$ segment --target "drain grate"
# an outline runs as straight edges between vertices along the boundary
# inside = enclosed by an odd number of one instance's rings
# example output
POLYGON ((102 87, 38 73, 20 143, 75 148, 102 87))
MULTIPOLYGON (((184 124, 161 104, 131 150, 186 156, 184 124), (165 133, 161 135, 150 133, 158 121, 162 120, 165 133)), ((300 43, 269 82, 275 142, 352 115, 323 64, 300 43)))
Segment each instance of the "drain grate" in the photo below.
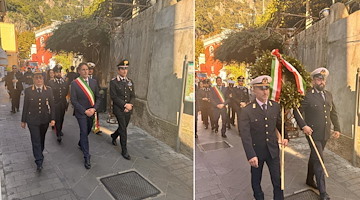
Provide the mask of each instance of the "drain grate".
POLYGON ((214 150, 230 148, 232 146, 226 141, 219 141, 221 142, 207 143, 203 144, 199 144, 198 147, 199 147, 201 151, 210 151, 214 150))
POLYGON ((285 200, 303 200, 301 199, 306 200, 317 200, 319 199, 319 195, 314 192, 313 190, 309 189, 307 189, 307 190, 296 193, 285 198, 285 200))
POLYGON ((135 171, 130 171, 123 173, 114 175, 102 178, 100 180, 115 199, 122 200, 139 200, 155 196, 161 193, 157 188, 135 171))

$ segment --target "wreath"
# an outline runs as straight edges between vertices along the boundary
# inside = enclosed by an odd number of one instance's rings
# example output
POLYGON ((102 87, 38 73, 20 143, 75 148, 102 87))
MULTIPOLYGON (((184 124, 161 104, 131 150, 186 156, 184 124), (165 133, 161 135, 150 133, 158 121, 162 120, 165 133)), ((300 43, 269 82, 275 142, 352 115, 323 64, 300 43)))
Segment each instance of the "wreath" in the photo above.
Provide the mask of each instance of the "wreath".
MULTIPOLYGON (((285 67, 282 67, 283 80, 281 93, 280 98, 280 103, 285 109, 289 109, 296 108, 300 106, 300 102, 304 99, 304 96, 300 94, 297 90, 296 81, 293 74, 285 67)), ((274 56, 272 56, 270 51, 266 51, 261 56, 257 58, 253 66, 249 67, 250 78, 255 78, 261 75, 271 75, 271 67, 274 56)), ((290 56, 282 55, 283 59, 290 63, 290 64, 296 68, 305 81, 306 85, 306 89, 311 87, 311 80, 309 72, 307 72, 304 66, 296 59, 290 56)))

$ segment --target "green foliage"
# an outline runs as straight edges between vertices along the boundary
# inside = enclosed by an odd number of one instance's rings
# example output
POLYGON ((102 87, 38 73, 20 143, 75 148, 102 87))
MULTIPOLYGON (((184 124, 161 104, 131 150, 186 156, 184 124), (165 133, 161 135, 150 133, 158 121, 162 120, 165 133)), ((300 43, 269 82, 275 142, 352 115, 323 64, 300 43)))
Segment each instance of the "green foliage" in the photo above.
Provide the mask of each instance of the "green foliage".
POLYGON ((205 50, 204 45, 202 41, 203 40, 197 39, 195 41, 195 63, 197 64, 199 60, 198 59, 201 53, 203 53, 205 50))
POLYGON ((62 52, 60 51, 79 53, 83 54, 86 59, 91 59, 94 54, 94 51, 99 51, 101 48, 109 45, 110 32, 108 24, 103 23, 99 23, 99 21, 91 18, 85 19, 80 19, 70 22, 61 24, 54 32, 53 36, 48 39, 46 43, 46 48, 51 50, 55 52, 62 52))
POLYGON ((29 31, 26 31, 21 33, 17 36, 18 46, 19 58, 22 59, 28 59, 30 55, 31 45, 35 43, 35 35, 33 32, 29 31))
POLYGON ((234 63, 230 63, 224 66, 224 70, 225 70, 227 75, 227 79, 234 80, 236 80, 238 76, 244 76, 245 78, 246 72, 246 64, 244 63, 238 63, 232 62, 234 63))
POLYGON ((216 49, 215 54, 215 58, 223 62, 230 62, 235 61, 239 63, 243 62, 252 63, 255 61, 256 57, 266 50, 271 50, 276 48, 282 50, 282 39, 280 35, 272 33, 264 28, 250 28, 245 30, 231 34, 228 38, 224 40, 222 45, 216 49))
POLYGON ((55 55, 55 60, 57 64, 61 65, 63 70, 69 69, 72 64, 73 58, 74 58, 74 54, 73 53, 59 52, 59 53, 55 55))
MULTIPOLYGON (((303 96, 298 93, 294 76, 291 72, 286 69, 286 67, 282 67, 282 72, 284 77, 282 87, 282 92, 280 98, 280 103, 285 106, 285 110, 286 109, 296 108, 300 106, 300 102, 303 100, 303 96)), ((271 68, 273 56, 272 56, 270 51, 265 51, 262 56, 257 59, 253 66, 249 67, 251 79, 261 75, 271 75, 271 68)), ((306 83, 306 87, 309 88, 311 80, 309 72, 307 72, 305 68, 297 59, 284 55, 283 54, 283 58, 296 68, 305 81, 306 83)))

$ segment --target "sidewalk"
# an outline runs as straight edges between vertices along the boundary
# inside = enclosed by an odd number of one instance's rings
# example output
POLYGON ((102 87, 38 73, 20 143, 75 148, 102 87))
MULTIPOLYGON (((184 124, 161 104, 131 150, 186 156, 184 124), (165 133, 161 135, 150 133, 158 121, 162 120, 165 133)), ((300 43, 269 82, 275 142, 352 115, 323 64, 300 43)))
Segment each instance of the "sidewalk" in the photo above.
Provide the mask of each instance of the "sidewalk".
POLYGON ((56 140, 55 133, 49 128, 46 137, 44 154, 45 158, 43 166, 44 168, 40 174, 36 171, 28 129, 23 130, 20 126, 21 111, 15 114, 10 114, 10 102, 8 97, 5 93, 3 83, 0 83, 0 166, 0 170, 3 200, 28 199, 69 199, 73 200, 80 199, 102 200, 113 199, 111 195, 99 180, 100 177, 130 170, 135 170, 161 190, 161 194, 154 198, 158 200, 169 199, 169 200, 192 199, 193 193, 193 162, 183 155, 175 152, 168 146, 137 127, 130 124, 128 131, 128 151, 132 158, 129 162, 121 157, 121 147, 113 146, 109 134, 116 130, 117 126, 106 123, 107 114, 100 115, 102 129, 104 133, 100 136, 91 133, 89 137, 92 168, 87 171, 83 165, 83 156, 77 145, 79 138, 79 130, 76 119, 72 115, 71 109, 66 113, 63 131, 64 135, 61 145, 56 140))
MULTIPOLYGON (((196 200, 242 200, 253 199, 250 178, 250 166, 247 161, 243 147, 236 126, 226 132, 228 138, 222 139, 220 132, 216 134, 210 130, 205 130, 200 120, 198 123, 198 139, 196 140, 195 155, 195 168, 196 180, 195 184, 196 200), (226 140, 232 147, 230 148, 202 152, 197 145, 208 143, 226 140)), ((332 200, 355 200, 360 199, 360 168, 352 167, 349 162, 332 152, 326 149, 324 152, 324 160, 330 177, 326 178, 327 190, 332 200)), ((310 152, 308 144, 304 136, 299 138, 290 140, 289 147, 286 148, 285 159, 285 189, 284 194, 287 196, 308 188, 305 183, 308 157, 310 152)), ((272 199, 272 186, 269 173, 267 166, 264 166, 262 185, 263 190, 265 194, 265 199, 272 199)))

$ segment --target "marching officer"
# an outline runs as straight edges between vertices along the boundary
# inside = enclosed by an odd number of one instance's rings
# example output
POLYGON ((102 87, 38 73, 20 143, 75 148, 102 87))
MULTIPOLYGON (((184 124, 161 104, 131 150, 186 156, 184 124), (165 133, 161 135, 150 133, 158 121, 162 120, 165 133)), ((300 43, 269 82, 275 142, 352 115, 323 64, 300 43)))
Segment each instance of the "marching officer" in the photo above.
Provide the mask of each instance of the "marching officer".
POLYGON ((61 142, 61 136, 63 136, 62 127, 63 127, 64 117, 67 105, 67 101, 66 97, 68 93, 69 89, 69 86, 67 82, 62 78, 61 73, 61 68, 57 66, 56 65, 53 69, 55 75, 54 79, 49 81, 49 87, 51 87, 53 92, 54 97, 55 113, 55 123, 56 121, 55 130, 58 142, 61 142))
POLYGON ((127 150, 127 127, 129 123, 131 116, 133 108, 133 102, 135 98, 134 84, 132 80, 127 77, 129 62, 128 60, 123 60, 117 65, 118 69, 118 76, 110 81, 110 96, 113 102, 113 112, 117 118, 118 124, 118 128, 111 136, 113 145, 117 146, 116 140, 120 135, 120 142, 122 150, 122 155, 125 159, 130 160, 131 158, 127 150))
POLYGON ((23 109, 21 123, 21 127, 25 129, 26 123, 30 131, 33 153, 37 167, 38 172, 42 170, 42 164, 44 159, 43 152, 45 145, 45 136, 50 123, 51 126, 55 125, 55 110, 52 89, 44 85, 44 75, 40 72, 36 72, 33 77, 33 81, 34 85, 25 89, 25 93, 23 109))
POLYGON ((88 136, 93 126, 94 121, 96 121, 96 112, 101 102, 98 85, 94 79, 90 79, 88 76, 89 69, 86 63, 80 63, 77 70, 80 75, 79 77, 72 81, 71 86, 70 92, 71 94, 70 98, 72 103, 74 107, 74 114, 78 122, 80 130, 80 139, 78 144, 81 149, 83 153, 84 159, 84 167, 89 170, 91 167, 89 147, 89 143, 88 136))
MULTIPOLYGON (((96 75, 94 75, 94 69, 96 65, 94 63, 90 62, 87 63, 89 67, 89 78, 92 79, 96 80, 98 85, 99 91, 100 89, 100 81, 96 75)), ((97 121, 93 127, 92 131, 94 131, 92 132, 98 135, 99 135, 103 132, 100 130, 99 119, 99 114, 98 112, 96 113, 97 117, 97 121)))
POLYGON ((221 77, 217 77, 216 80, 216 86, 212 87, 210 99, 213 109, 213 124, 212 128, 215 129, 215 133, 219 132, 218 131, 219 126, 218 122, 221 115, 222 125, 222 130, 221 128, 222 137, 226 138, 226 132, 227 114, 226 107, 229 101, 228 95, 228 91, 226 87, 222 85, 222 81, 221 77))
MULTIPOLYGON (((277 103, 268 99, 269 95, 269 84, 272 80, 270 76, 264 75, 256 78, 250 83, 253 87, 253 91, 255 95, 256 99, 241 110, 240 115, 239 126, 243 145, 248 161, 251 166, 251 182, 255 200, 264 200, 264 194, 261 187, 261 181, 263 168, 265 161, 269 169, 273 187, 273 200, 283 200, 284 198, 283 192, 281 189, 279 147, 276 129, 281 133, 281 126, 280 105, 277 103)), ((285 138, 282 142, 283 145, 287 146, 288 142, 288 136, 285 129, 284 138, 285 138)))
POLYGON ((324 171, 318 158, 316 152, 309 140, 308 135, 312 135, 315 144, 322 159, 323 159, 323 152, 326 144, 331 135, 331 122, 334 127, 333 137, 337 139, 340 135, 340 126, 336 109, 334 104, 332 95, 329 91, 325 90, 326 79, 330 72, 325 68, 318 68, 311 73, 312 83, 313 87, 306 94, 299 109, 300 113, 295 109, 294 114, 295 118, 299 126, 307 136, 311 151, 308 163, 308 170, 306 184, 314 188, 319 190, 321 199, 324 200, 330 199, 329 195, 326 192, 325 180, 324 175, 324 171), (316 185, 314 181, 314 174, 315 175, 316 185))
MULTIPOLYGON (((242 108, 243 108, 250 102, 249 97, 249 92, 248 88, 244 86, 244 79, 246 79, 242 76, 238 76, 240 77, 237 77, 238 84, 235 89, 233 95, 234 96, 233 100, 234 102, 233 107, 237 115, 238 125, 239 123, 240 113, 242 108)), ((239 125, 238 127, 238 128, 240 132, 239 125)))
POLYGON ((231 125, 235 126, 235 113, 236 113, 234 108, 235 100, 235 89, 237 88, 234 88, 235 81, 231 80, 229 80, 227 90, 228 90, 229 102, 227 111, 228 117, 227 128, 230 129, 231 129, 231 125))
POLYGON ((18 71, 18 67, 15 65, 12 66, 12 71, 8 73, 6 77, 5 78, 5 85, 9 91, 9 92, 11 99, 12 106, 11 113, 14 113, 19 112, 20 98, 21 93, 23 89, 23 77, 22 73, 18 71))
POLYGON ((212 120, 212 114, 211 109, 212 109, 210 101, 210 97, 211 91, 208 80, 204 80, 203 83, 203 87, 202 89, 198 89, 199 101, 201 106, 200 111, 201 109, 202 120, 205 126, 205 129, 208 129, 209 123, 209 119, 211 124, 212 120))

